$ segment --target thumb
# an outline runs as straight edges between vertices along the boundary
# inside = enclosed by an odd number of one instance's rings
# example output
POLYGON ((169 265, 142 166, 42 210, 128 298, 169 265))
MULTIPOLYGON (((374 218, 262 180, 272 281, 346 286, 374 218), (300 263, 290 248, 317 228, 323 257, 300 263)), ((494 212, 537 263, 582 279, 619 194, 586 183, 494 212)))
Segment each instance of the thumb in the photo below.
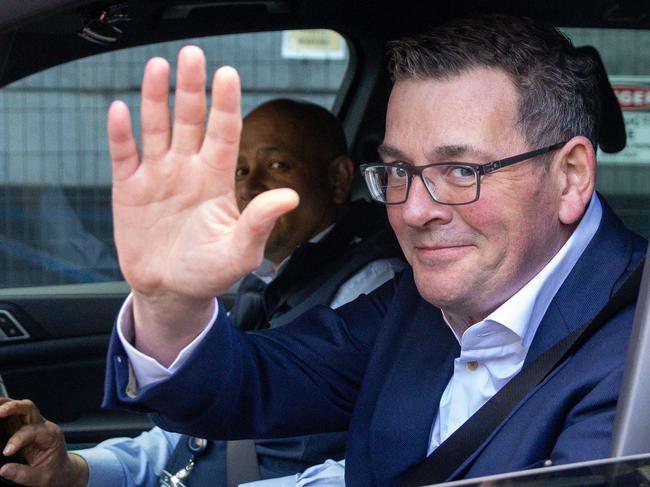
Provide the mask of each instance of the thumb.
POLYGON ((266 242, 278 218, 284 214, 296 208, 299 203, 299 196, 295 191, 287 188, 266 191, 258 195, 246 206, 242 212, 234 233, 235 242, 242 252, 242 259, 248 263, 247 267, 254 268, 258 265, 262 259, 266 242))

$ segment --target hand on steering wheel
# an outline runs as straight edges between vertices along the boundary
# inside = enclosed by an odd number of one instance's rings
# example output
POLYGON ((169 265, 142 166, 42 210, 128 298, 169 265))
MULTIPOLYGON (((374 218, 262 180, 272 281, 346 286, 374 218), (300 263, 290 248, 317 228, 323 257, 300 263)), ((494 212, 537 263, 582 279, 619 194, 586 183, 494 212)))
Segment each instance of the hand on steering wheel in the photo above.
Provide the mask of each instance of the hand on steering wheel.
POLYGON ((0 468, 0 476, 21 485, 37 487, 86 487, 88 479, 88 466, 80 456, 67 453, 63 432, 56 424, 46 420, 31 400, 15 400, 5 397, 0 397, 0 420, 7 426, 9 438, 1 455, 15 458, 19 454, 24 460, 24 464, 11 461, 0 468))

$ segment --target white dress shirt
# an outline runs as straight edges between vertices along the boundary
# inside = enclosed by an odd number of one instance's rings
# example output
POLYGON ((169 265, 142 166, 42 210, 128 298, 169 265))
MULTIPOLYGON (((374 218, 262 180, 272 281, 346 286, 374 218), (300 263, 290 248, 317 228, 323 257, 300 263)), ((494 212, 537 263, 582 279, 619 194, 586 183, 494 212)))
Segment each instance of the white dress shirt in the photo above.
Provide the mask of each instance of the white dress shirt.
POLYGON ((469 327, 460 338, 456 335, 461 347, 460 356, 455 359, 453 374, 441 398, 437 416, 432 427, 427 455, 434 450, 520 371, 539 325, 551 301, 595 234, 602 218, 602 206, 595 193, 585 214, 575 231, 554 257, 534 278, 503 304, 483 320, 469 327))

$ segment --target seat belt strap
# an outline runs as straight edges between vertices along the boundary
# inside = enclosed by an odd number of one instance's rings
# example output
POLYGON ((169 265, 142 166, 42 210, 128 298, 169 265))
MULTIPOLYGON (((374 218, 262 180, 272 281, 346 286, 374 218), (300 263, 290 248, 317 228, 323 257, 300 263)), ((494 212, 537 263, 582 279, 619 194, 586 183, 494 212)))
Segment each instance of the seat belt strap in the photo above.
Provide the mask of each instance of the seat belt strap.
POLYGON ((227 442, 226 451, 226 463, 227 487, 237 487, 241 484, 260 480, 258 460, 254 440, 236 440, 227 442))
POLYGON ((605 305, 592 320, 574 331, 550 348, 534 361, 525 367, 434 451, 420 463, 409 469, 399 482, 398 487, 413 487, 444 482, 479 448, 488 437, 501 423, 515 406, 561 362, 580 347, 589 337, 618 312, 635 301, 637 297, 643 270, 643 260, 605 305))

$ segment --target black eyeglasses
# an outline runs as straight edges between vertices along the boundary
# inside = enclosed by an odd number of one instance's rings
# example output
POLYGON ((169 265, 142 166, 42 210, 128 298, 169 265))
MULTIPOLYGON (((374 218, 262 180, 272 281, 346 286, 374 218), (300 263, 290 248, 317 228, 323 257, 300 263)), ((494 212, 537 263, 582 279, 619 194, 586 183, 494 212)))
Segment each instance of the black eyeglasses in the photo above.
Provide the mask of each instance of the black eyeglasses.
POLYGON ((449 205, 463 205, 478 201, 480 193, 480 176, 489 174, 503 168, 561 148, 567 142, 563 142, 521 154, 483 164, 456 162, 445 162, 416 166, 400 161, 388 163, 374 163, 364 164, 360 168, 373 200, 386 204, 401 204, 407 200, 413 176, 418 174, 433 199, 439 203, 449 205))

